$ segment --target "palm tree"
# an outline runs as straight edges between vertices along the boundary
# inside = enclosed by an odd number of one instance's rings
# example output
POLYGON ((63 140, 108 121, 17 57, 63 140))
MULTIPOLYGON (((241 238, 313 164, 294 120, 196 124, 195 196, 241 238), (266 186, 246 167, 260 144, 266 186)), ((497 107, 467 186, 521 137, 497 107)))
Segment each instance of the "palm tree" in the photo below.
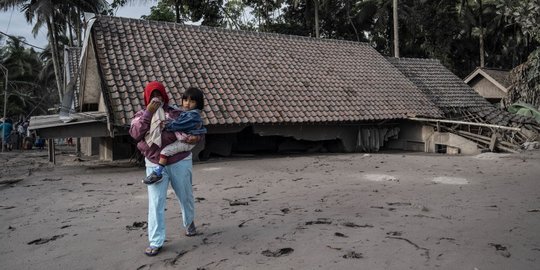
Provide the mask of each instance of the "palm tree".
POLYGON ((460 12, 464 18, 464 22, 469 29, 470 33, 474 35, 478 34, 479 43, 480 67, 485 67, 485 41, 486 29, 485 25, 487 25, 489 16, 486 16, 490 13, 495 13, 496 8, 495 1, 491 0, 461 0, 461 4, 460 12), (476 32, 472 30, 477 30, 477 34, 476 32))
MULTIPOLYGON (((320 37, 320 30, 319 23, 320 25, 319 14, 319 10, 322 6, 326 5, 327 0, 305 0, 308 1, 312 1, 313 5, 312 7, 313 9, 314 17, 315 37, 318 38, 320 37)), ((292 4, 296 7, 298 7, 298 6, 302 0, 294 0, 292 4)), ((306 1, 306 7, 308 6, 306 1)))
POLYGON ((20 8, 25 14, 27 21, 31 23, 35 23, 33 31, 35 35, 41 26, 46 25, 48 32, 48 38, 52 51, 52 58, 57 87, 60 100, 62 99, 63 91, 63 82, 61 70, 61 60, 60 53, 62 50, 63 44, 60 43, 59 38, 60 33, 64 33, 65 24, 69 19, 64 12, 67 9, 75 8, 79 11, 87 11, 97 13, 101 13, 108 5, 105 0, 0 0, 0 9, 7 10, 11 8, 20 8))
POLYGON ((5 46, 0 49, 0 63, 9 70, 9 95, 6 97, 9 102, 7 107, 8 115, 19 114, 25 115, 30 110, 37 100, 37 94, 41 91, 35 91, 40 87, 36 79, 41 69, 42 65, 37 53, 32 49, 28 49, 22 46, 23 37, 10 37, 7 41, 5 46))

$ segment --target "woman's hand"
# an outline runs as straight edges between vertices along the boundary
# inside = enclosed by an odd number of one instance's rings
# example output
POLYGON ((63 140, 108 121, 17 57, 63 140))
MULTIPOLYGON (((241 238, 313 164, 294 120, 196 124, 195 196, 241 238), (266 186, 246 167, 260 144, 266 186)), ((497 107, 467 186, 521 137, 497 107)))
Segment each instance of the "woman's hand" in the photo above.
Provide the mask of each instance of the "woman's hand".
POLYGON ((147 112, 148 111, 153 114, 156 112, 161 105, 161 102, 153 100, 148 104, 147 108, 147 112))

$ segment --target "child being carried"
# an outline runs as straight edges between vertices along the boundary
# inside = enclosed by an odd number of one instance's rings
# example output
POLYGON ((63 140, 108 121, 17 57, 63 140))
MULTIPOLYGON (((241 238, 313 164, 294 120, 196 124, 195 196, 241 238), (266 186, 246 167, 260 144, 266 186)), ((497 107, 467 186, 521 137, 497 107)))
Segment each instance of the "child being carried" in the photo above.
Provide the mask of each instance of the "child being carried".
MULTIPOLYGON (((200 113, 204 106, 204 96, 201 90, 197 88, 191 87, 186 90, 182 96, 182 107, 184 110, 178 117, 165 125, 165 130, 174 132, 178 140, 164 147, 160 153, 160 158, 157 167, 154 167, 153 172, 146 177, 142 182, 148 185, 156 183, 161 181, 163 170, 169 157, 180 152, 191 151, 195 145, 187 143, 186 142, 190 136, 195 135, 195 136, 205 134, 207 131, 203 124, 203 123, 200 113)), ((161 129, 161 125, 164 121, 158 120, 157 128, 158 134, 161 129)), ((159 119, 160 112, 156 112, 157 119, 159 119)), ((155 122, 153 118, 151 122, 155 122)), ((163 110, 162 108, 157 110, 163 110)), ((149 139, 146 140, 148 143, 149 139)))

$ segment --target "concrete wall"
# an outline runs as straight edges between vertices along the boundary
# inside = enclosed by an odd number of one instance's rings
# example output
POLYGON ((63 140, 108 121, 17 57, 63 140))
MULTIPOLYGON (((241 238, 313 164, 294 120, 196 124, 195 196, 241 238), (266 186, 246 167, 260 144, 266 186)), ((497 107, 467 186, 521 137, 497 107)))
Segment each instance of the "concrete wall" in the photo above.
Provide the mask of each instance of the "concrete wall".
POLYGON ((99 159, 101 160, 112 161, 113 159, 113 138, 109 137, 100 137, 99 140, 99 159))
POLYGON ((83 155, 89 156, 98 155, 99 153, 99 138, 97 137, 83 137, 80 139, 81 145, 81 151, 83 155))
POLYGON ((89 42, 87 49, 87 57, 83 67, 84 72, 83 76, 86 77, 82 81, 84 82, 81 88, 80 106, 84 109, 84 104, 89 104, 89 103, 98 105, 100 101, 101 93, 101 80, 99 76, 98 70, 98 66, 93 46, 94 46, 93 42, 89 42))
POLYGON ((447 152, 448 153, 455 151, 460 154, 469 155, 475 155, 481 152, 476 143, 460 136, 452 133, 444 132, 434 132, 429 138, 426 143, 428 152, 437 152, 437 145, 441 145, 446 146, 447 152))
POLYGON ((476 143, 455 134, 444 132, 437 132, 434 127, 422 124, 421 122, 411 121, 405 121, 399 124, 400 131, 398 140, 389 141, 387 145, 389 149, 394 149, 410 151, 431 152, 437 152, 438 149, 446 149, 444 152, 454 154, 458 153, 468 155, 474 155, 481 152, 476 143))
POLYGON ((400 129, 397 139, 389 141, 386 146, 390 149, 393 149, 409 151, 417 151, 422 152, 426 151, 425 144, 426 139, 430 133, 430 129, 420 123, 415 121, 402 121, 398 126, 400 129))

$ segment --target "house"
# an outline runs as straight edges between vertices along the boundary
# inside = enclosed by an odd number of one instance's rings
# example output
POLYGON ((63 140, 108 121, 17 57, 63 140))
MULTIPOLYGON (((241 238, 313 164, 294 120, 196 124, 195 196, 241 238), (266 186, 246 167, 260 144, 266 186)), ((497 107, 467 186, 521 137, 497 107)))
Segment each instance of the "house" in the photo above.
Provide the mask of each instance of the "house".
POLYGON ((499 103, 501 99, 505 97, 511 84, 509 77, 509 70, 504 70, 481 67, 478 67, 470 74, 463 80, 479 94, 487 100, 492 103, 499 103))
MULTIPOLYGON (((170 94, 171 103, 179 104, 183 90, 191 86, 199 87, 205 94, 207 102, 203 114, 208 131, 203 154, 215 153, 229 156, 233 151, 252 150, 292 151, 309 149, 315 151, 377 151, 390 141, 405 136, 411 139, 392 146, 400 149, 425 150, 426 137, 423 133, 423 124, 408 120, 412 117, 443 118, 444 113, 431 98, 393 64, 369 45, 364 43, 232 30, 217 28, 104 16, 99 16, 90 23, 88 34, 81 52, 80 79, 77 112, 69 114, 76 121, 58 124, 56 129, 76 137, 92 137, 99 140, 99 158, 109 160, 127 156, 132 153, 133 143, 127 134, 131 118, 143 105, 142 95, 144 86, 148 81, 157 80, 163 82, 170 94)), ((45 136, 59 136, 48 131, 55 130, 54 123, 44 126, 41 117, 34 117, 30 127, 45 136)))
POLYGON ((459 148, 462 153, 473 154, 488 148, 492 150, 513 151, 526 141, 538 139, 538 126, 534 119, 506 112, 494 106, 481 96, 472 88, 440 63, 438 60, 430 59, 400 58, 386 58, 422 91, 426 94, 435 105, 442 110, 445 120, 452 126, 440 126, 441 121, 432 121, 427 118, 426 122, 437 123, 439 131, 432 125, 432 132, 426 130, 423 134, 431 136, 426 145, 426 152, 438 152, 441 147, 446 150, 459 148), (492 141, 497 140, 501 142, 498 146, 492 141))

